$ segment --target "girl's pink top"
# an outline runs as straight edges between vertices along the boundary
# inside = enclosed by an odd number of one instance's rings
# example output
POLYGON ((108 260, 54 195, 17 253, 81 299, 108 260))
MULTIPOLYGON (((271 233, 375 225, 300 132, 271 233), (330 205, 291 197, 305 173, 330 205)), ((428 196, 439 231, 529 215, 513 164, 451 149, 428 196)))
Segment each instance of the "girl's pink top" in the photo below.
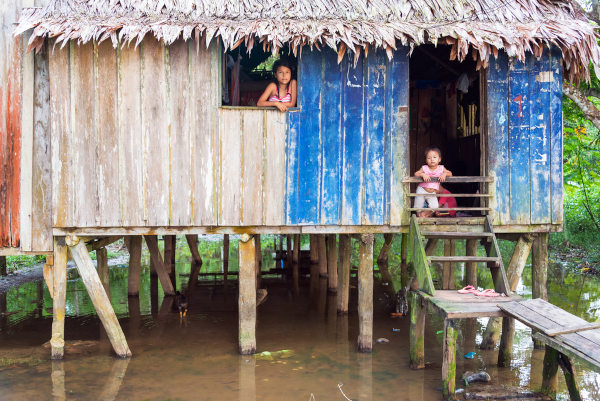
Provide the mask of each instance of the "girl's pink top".
POLYGON ((269 101, 278 102, 282 102, 286 103, 291 101, 291 94, 288 89, 286 94, 282 97, 281 98, 276 94, 272 95, 268 100, 269 101))
MULTIPOLYGON (((428 166, 429 165, 424 165, 423 164, 422 169, 425 174, 430 177, 434 177, 439 178, 442 174, 444 170, 444 169, 443 165, 438 165, 438 166, 435 170, 431 170, 428 166)), ((439 181, 435 182, 423 182, 419 184, 420 187, 434 189, 437 190, 435 191, 439 190, 440 185, 439 181)))

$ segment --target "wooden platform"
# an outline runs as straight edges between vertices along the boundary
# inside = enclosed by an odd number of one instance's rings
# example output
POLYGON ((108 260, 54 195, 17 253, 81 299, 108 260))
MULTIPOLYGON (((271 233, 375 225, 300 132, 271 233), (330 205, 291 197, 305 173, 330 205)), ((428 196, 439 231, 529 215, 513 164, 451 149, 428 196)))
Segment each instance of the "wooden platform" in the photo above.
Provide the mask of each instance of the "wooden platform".
POLYGON ((421 291, 416 292, 419 296, 427 301, 435 308, 437 313, 444 319, 457 319, 487 317, 501 317, 505 315, 498 304, 509 303, 521 300, 519 296, 514 295, 510 296, 492 297, 475 296, 474 294, 460 294, 455 290, 436 290, 435 297, 421 291))
POLYGON ((533 335, 536 338, 560 352, 581 362, 589 368, 600 373, 600 323, 590 323, 559 308, 541 299, 533 299, 520 302, 499 303, 498 307, 511 316, 533 329, 539 331, 533 335))

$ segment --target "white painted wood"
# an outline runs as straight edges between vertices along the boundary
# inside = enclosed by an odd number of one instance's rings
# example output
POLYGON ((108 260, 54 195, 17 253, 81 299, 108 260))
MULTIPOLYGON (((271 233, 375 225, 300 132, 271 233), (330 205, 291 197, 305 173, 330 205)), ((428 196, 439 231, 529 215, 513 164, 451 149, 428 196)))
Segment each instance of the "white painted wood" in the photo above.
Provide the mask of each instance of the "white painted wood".
POLYGON ((242 115, 242 194, 241 199, 242 225, 261 225, 263 212, 263 179, 264 119, 264 110, 243 110, 242 115))
POLYGON ((221 173, 220 182, 220 208, 219 225, 240 225, 241 221, 241 206, 242 184, 241 180, 242 156, 242 116, 240 111, 219 109, 219 132, 221 148, 220 151, 220 169, 221 173))
POLYGON ((263 205, 264 218, 263 223, 266 225, 285 225, 285 203, 286 143, 287 139, 286 118, 286 114, 278 111, 265 110, 265 145, 264 176, 264 207, 263 205))
POLYGON ((32 251, 32 201, 33 169, 34 99, 34 57, 33 53, 26 54, 27 44, 30 35, 23 35, 21 38, 22 64, 22 87, 21 110, 21 144, 20 189, 20 246, 23 251, 32 251))

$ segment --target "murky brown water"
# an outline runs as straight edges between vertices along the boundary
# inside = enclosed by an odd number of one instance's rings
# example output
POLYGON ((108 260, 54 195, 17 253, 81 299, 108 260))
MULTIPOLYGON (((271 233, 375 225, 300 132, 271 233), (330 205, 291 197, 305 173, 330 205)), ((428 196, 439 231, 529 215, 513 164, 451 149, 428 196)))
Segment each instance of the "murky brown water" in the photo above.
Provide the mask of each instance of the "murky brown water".
MULTIPOLYGON (((193 295, 187 321, 180 322, 179 315, 172 310, 172 298, 164 298, 156 280, 144 272, 141 298, 127 298, 127 269, 117 265, 111 269, 111 298, 134 356, 130 361, 112 358, 109 344, 79 279, 73 277, 68 286, 66 332, 67 340, 93 340, 72 348, 75 353, 67 354, 63 362, 47 361, 49 350, 40 346, 51 337, 51 300, 43 283, 29 283, 6 294, 6 314, 0 320, 0 359, 5 367, 0 369, 0 400, 346 400, 441 400, 441 336, 442 324, 428 316, 426 347, 427 369, 416 371, 408 369, 408 319, 388 318, 382 287, 376 287, 374 338, 386 337, 390 343, 375 343, 372 355, 358 354, 355 349, 357 335, 356 288, 352 289, 349 316, 337 316, 335 295, 327 295, 326 280, 321 279, 311 291, 308 280, 303 281, 300 294, 295 296, 288 281, 277 275, 268 276, 263 282, 269 293, 267 300, 258 310, 257 336, 258 352, 270 352, 250 357, 237 355, 237 305, 235 280, 229 281, 227 290, 210 276, 201 280, 193 295)), ((512 368, 496 368, 497 351, 480 351, 475 345, 480 339, 487 320, 479 318, 461 326, 457 356, 457 376, 467 370, 486 370, 494 382, 534 389, 540 387, 543 352, 533 351, 529 329, 517 323, 512 368), (470 351, 477 353, 472 361, 461 356, 470 351)), ((573 276, 558 265, 553 267, 549 289, 551 296, 574 306, 573 294, 568 292, 569 285, 575 287, 580 276, 573 276)), ((589 321, 598 319, 598 282, 586 281, 578 299, 578 306, 589 321)), ((586 399, 600 399, 600 375, 580 368, 580 384, 586 399)), ((178 267, 177 288, 186 287, 190 268, 184 257, 178 267)), ((204 271, 220 271, 220 261, 206 257, 204 271)), ((567 399, 564 381, 560 376, 560 399, 567 399)), ((275 262, 266 255, 264 270, 275 268, 275 262)), ((519 291, 526 295, 529 287, 522 285, 519 291)), ((232 270, 236 270, 236 258, 231 261, 232 270)))

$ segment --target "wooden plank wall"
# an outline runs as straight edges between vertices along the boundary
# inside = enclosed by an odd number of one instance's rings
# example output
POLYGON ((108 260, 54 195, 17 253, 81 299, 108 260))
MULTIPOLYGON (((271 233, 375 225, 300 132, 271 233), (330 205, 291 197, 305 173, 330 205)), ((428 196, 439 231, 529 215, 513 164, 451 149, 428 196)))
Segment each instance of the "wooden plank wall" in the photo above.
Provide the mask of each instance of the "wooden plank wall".
POLYGON ((539 60, 529 53, 525 64, 509 58, 502 52, 497 59, 491 60, 487 78, 489 172, 496 177, 494 212, 494 225, 509 224, 562 224, 563 215, 562 204, 563 195, 562 188, 562 72, 560 52, 546 48, 539 60))
POLYGON ((399 49, 390 62, 383 51, 374 51, 366 58, 361 55, 355 65, 352 58, 345 57, 341 64, 337 64, 337 54, 330 50, 318 51, 305 49, 301 56, 299 70, 299 112, 289 113, 286 211, 286 224, 365 225, 401 224, 407 215, 403 212, 404 196, 400 178, 408 174, 408 58, 406 49, 399 49))
POLYGON ((12 34, 18 15, 23 7, 44 6, 49 0, 5 0, 0 8, 0 253, 7 250, 11 253, 30 252, 47 252, 52 250, 51 223, 51 182, 50 157, 48 55, 46 47, 39 55, 25 54, 28 35, 14 39, 12 34))

